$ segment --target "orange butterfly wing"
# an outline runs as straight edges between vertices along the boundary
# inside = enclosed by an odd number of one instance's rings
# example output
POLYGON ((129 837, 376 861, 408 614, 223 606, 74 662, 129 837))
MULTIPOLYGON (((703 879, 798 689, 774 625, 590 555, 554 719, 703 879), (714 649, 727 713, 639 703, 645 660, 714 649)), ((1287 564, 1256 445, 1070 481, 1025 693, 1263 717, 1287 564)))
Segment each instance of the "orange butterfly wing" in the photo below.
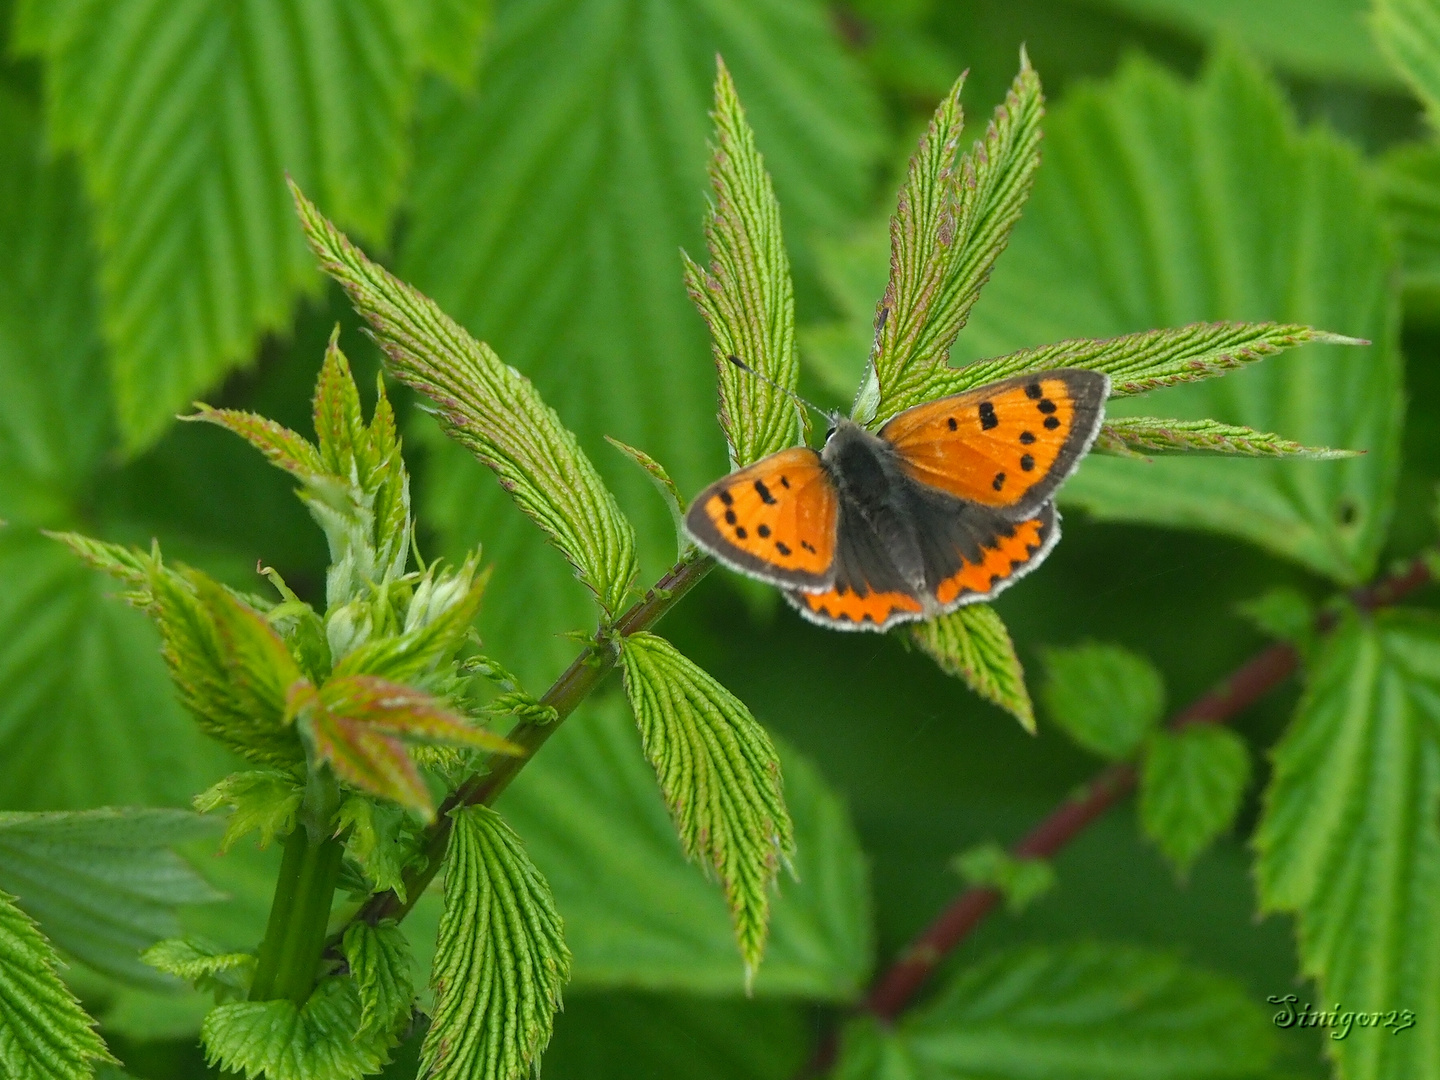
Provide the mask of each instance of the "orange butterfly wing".
POLYGON ((1019 514, 1033 513, 1074 469, 1098 433, 1109 388, 1109 378, 1101 373, 1076 369, 1061 369, 1014 377, 908 409, 889 420, 878 434, 896 449, 909 476, 918 482, 981 505, 1015 510, 1019 514))
POLYGON ((904 592, 869 592, 864 597, 842 585, 821 593, 786 592, 787 599, 808 619, 819 624, 840 629, 884 629, 895 623, 923 617, 925 607, 914 597, 904 592))
POLYGON ((724 564, 772 583, 806 591, 828 589, 832 582, 839 497, 818 453, 802 446, 775 453, 710 485, 694 500, 684 519, 687 530, 698 545, 724 564))

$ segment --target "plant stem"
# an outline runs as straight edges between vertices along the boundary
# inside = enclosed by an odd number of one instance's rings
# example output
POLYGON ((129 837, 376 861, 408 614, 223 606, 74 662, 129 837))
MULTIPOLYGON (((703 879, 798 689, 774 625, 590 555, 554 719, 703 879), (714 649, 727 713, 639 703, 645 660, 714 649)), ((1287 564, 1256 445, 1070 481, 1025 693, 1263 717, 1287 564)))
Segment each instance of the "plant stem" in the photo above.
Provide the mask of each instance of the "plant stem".
MULTIPOLYGON (((450 812, 461 806, 491 805, 556 729, 604 680, 618 663, 618 649, 605 643, 603 635, 599 641, 583 650, 539 700, 557 711, 557 718, 545 724, 522 719, 505 737, 525 750, 521 756, 487 755, 479 768, 440 804, 435 822, 421 835, 418 852, 404 875, 405 901, 392 890, 372 895, 352 917, 374 924, 384 919, 403 919, 418 901, 443 864, 452 823, 450 812)), ((650 590, 612 625, 613 634, 623 637, 652 627, 714 567, 714 560, 694 554, 671 567, 650 590)), ((331 947, 337 944, 343 930, 330 938, 331 947)))
POLYGON ((343 842, 333 835, 333 818, 340 802, 338 784, 328 768, 312 761, 298 825, 286 839, 282 863, 250 993, 250 1001, 287 999, 302 1007, 314 987, 326 939, 325 935, 343 854, 343 842))

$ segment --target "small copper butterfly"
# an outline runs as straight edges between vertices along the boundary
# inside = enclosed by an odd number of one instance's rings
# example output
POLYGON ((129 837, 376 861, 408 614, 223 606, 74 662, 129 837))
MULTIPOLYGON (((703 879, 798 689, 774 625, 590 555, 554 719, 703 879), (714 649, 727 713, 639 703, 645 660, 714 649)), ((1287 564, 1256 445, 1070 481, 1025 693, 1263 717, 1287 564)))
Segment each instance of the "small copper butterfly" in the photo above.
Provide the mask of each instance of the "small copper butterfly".
POLYGON ((874 434, 847 418, 834 417, 822 451, 800 446, 775 453, 715 482, 698 495, 686 513, 685 526, 696 543, 726 566, 781 587, 790 603, 811 621, 833 628, 883 630, 899 622, 931 618, 967 603, 986 601, 1038 565, 1060 538, 1053 498, 1057 488, 1075 469, 1099 432, 1110 384, 1108 376, 1088 370, 1058 369, 1010 378, 903 410, 874 434))

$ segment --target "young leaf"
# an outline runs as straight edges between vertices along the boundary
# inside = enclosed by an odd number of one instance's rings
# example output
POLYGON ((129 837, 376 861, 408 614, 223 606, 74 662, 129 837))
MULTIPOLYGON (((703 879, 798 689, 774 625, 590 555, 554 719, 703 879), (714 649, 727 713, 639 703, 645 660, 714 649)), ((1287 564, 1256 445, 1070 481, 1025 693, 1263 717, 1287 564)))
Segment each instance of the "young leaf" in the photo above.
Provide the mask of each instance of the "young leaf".
POLYGON ((361 1022, 356 1036, 363 1039, 373 1031, 393 1034, 404 1028, 410 1017, 414 1000, 411 953, 408 940, 395 923, 386 921, 374 927, 362 920, 347 927, 343 940, 343 951, 356 985, 361 1005, 361 1022))
POLYGON ((194 808, 201 813, 208 813, 223 805, 232 808, 220 846, 221 853, 227 852, 240 839, 252 831, 258 832, 258 846, 263 849, 277 838, 287 835, 295 826, 296 818, 303 796, 303 786, 292 773, 275 770, 254 770, 232 774, 198 795, 193 800, 194 808))
POLYGON ((247 952, 226 952, 214 943, 195 938, 172 938, 157 943, 142 954, 141 959, 145 964, 190 983, 198 990, 216 993, 217 1000, 244 998, 249 989, 256 962, 255 954, 247 952))
POLYGON ((1108 421, 1103 425, 1093 448, 1096 452, 1125 457, 1177 454, 1255 457, 1280 457, 1330 460, 1357 456, 1361 451, 1308 447, 1274 434, 1259 432, 1244 426, 1225 424, 1212 420, 1159 419, 1150 417, 1126 417, 1108 421))
POLYGON ((984 135, 960 161, 958 173, 952 170, 956 139, 963 121, 958 102, 959 82, 941 105, 913 162, 892 228, 891 280, 877 317, 874 374, 878 382, 879 402, 873 420, 879 423, 900 410, 937 396, 932 385, 947 376, 949 352, 1019 219, 1039 165, 1040 123, 1044 108, 1040 81, 1022 48, 1019 71, 984 135))
POLYGON ((1048 675, 1041 694, 1052 717, 1081 747, 1113 760, 1125 759, 1135 752, 1163 715, 1164 687, 1161 675, 1147 659, 1118 646, 1091 643, 1069 648, 1052 648, 1042 651, 1048 675))
POLYGON ((1344 1038, 1323 1040, 1346 1080, 1378 1080, 1431 1074, 1440 1058, 1440 1019, 1430 1007, 1440 975, 1440 737, 1440 623, 1432 614, 1391 613, 1345 618, 1308 667, 1309 682, 1289 730, 1274 751, 1274 770, 1255 840, 1261 910, 1293 912, 1297 916, 1301 973, 1318 981, 1320 1001, 1366 1011, 1413 1010, 1415 1030, 1394 1033, 1385 1027, 1356 1027, 1344 1038))
POLYGON ((781 793, 779 764, 768 736, 741 702, 664 639, 646 632, 624 637, 621 658, 625 688, 641 732, 643 744, 675 822, 685 852, 718 875, 734 919, 737 941, 748 972, 759 966, 768 933, 770 898, 781 860, 794 853, 793 827, 781 793))
POLYGON ((16 906, 12 897, 0 890, 0 1072, 17 1080, 86 1080, 93 1075, 94 1062, 115 1062, 93 1028, 94 1023, 59 977, 60 960, 29 917, 16 906))
POLYGON ((1072 339, 975 362, 950 372, 937 388, 951 394, 1003 378, 1060 367, 1075 367, 1104 372, 1112 377, 1111 397, 1124 397, 1220 376, 1291 348, 1310 343, 1360 345, 1369 343, 1302 325, 1281 323, 1198 322, 1172 329, 1158 329, 1100 339, 1072 339))
POLYGON ((201 1032, 208 1064, 242 1074, 249 1080, 264 1075, 265 1080, 349 1080, 380 1071, 396 1041, 393 1031, 370 1030, 361 1035, 363 1009, 356 978, 331 977, 322 979, 302 1008, 287 1000, 232 1002, 218 1006, 206 1016, 201 1032))
POLYGON ((794 390, 800 372, 795 343, 793 290, 775 193, 727 67, 717 56, 714 101, 715 144, 709 170, 714 199, 704 224, 711 265, 707 270, 685 256, 686 289, 709 326, 720 391, 720 421, 729 446, 732 466, 743 466, 796 443, 804 420, 800 406, 777 386, 794 390))
POLYGON ((39 922, 48 937, 69 954, 99 972, 131 984, 166 991, 175 988, 139 960, 140 953, 156 941, 181 933, 175 910, 178 905, 208 904, 224 898, 170 847, 214 834, 218 828, 192 813, 176 810, 129 808, 72 812, 0 813, 0 887, 15 894, 21 907, 39 922))
POLYGON ((606 614, 617 614, 637 572, 633 530, 576 440, 539 396, 532 384, 442 312, 435 303, 372 262, 342 234, 292 185, 304 230, 324 270, 343 285, 356 309, 369 321, 398 379, 434 400, 444 430, 491 468, 519 507, 538 524, 596 596, 606 614))
POLYGON ((236 365, 252 357, 261 334, 289 326, 293 301, 317 282, 290 215, 279 171, 286 168, 366 237, 384 240, 408 160, 409 125, 421 60, 405 4, 389 0, 356 9, 326 1, 314 9, 288 2, 264 13, 196 0, 156 7, 148 0, 101 4, 40 2, 18 5, 13 46, 45 60, 47 109, 54 146, 76 150, 97 212, 104 324, 111 351, 114 399, 126 445, 134 451, 156 440, 177 410, 236 365), (167 32, 154 32, 152 18, 167 16, 167 32))
POLYGON ((1296 645, 1303 656, 1309 656, 1317 637, 1315 604, 1299 590, 1287 587, 1275 587, 1252 599, 1236 604, 1236 610, 1267 636, 1296 645))
POLYGON ((421 1074, 434 1080, 517 1080, 535 1069, 551 1035, 554 1015, 561 1002, 561 989, 569 977, 570 957, 548 884, 532 864, 518 836, 493 811, 483 806, 456 810, 450 838, 444 882, 445 908, 440 924, 432 975, 436 1003, 421 1054, 421 1074))
POLYGON ((971 848, 955 857, 951 864, 970 885, 996 889, 1004 896, 1007 909, 1014 914, 1019 913, 1054 887, 1056 879, 1053 867, 1047 860, 1035 858, 1018 858, 993 841, 971 848))
POLYGON ((1175 732, 1157 731, 1146 748, 1140 779, 1140 820, 1147 834, 1159 847, 1183 877, 1197 857, 1221 834, 1233 826, 1249 776, 1249 753, 1245 741, 1231 730, 1214 724, 1189 724, 1175 732))
POLYGON ((1119 1077, 1176 1080, 1206 1080, 1263 1075, 1275 1054, 1275 1037, 1266 1012, 1252 992, 1225 978, 1189 966, 1166 954, 1122 945, 1089 943, 1058 948, 1026 947, 999 952, 958 973, 932 1002, 908 1014, 894 1028, 884 1029, 872 1021, 856 1021, 846 1032, 837 1077, 841 1080, 937 1080, 942 1077, 985 1077, 989 1080, 1018 1080, 1062 1076, 1069 1080, 1115 1080, 1119 1077))
POLYGON ((643 469, 660 495, 670 514, 675 531, 677 547, 676 562, 684 561, 695 548, 684 527, 684 505, 678 489, 668 473, 660 463, 642 451, 607 435, 605 439, 643 469))
MULTIPOLYGON (((1307 446, 1364 449, 1365 455, 1320 465, 1282 460, 1238 463, 1200 457, 1159 458, 1149 465, 1096 456, 1066 485, 1061 500, 1105 518, 1211 531, 1241 538, 1349 586, 1369 579, 1386 536, 1397 476, 1403 409, 1393 253, 1373 173, 1353 147, 1322 128, 1300 128, 1280 87, 1235 53, 1221 48, 1192 85, 1147 60, 1131 59, 1106 83, 1076 88, 1047 122, 1046 157, 1025 215, 957 350, 956 363, 1064 338, 1102 338, 1205 320, 1276 321, 1266 333, 1313 326, 1372 341, 1372 346, 1340 348, 1317 336, 1296 356, 1252 366, 1229 377, 1164 389, 1154 401, 1113 401, 1109 419, 1144 413, 1219 421, 1274 432, 1307 446)), ((1185 370, 1124 359, 1114 381, 1141 389, 1185 376, 1185 370)), ((982 380, 1000 369, 986 362, 961 369, 982 380)), ((1060 348, 1044 362, 1071 362, 1060 348)))
MULTIPOLYGON (((741 998, 748 978, 735 944, 734 924, 722 895, 683 851, 643 750, 630 709, 621 695, 600 695, 556 732, 505 795, 506 817, 526 839, 527 848, 553 888, 574 957, 573 986, 591 991, 627 988, 741 998)), ((872 914, 866 861, 845 804, 809 760, 777 741, 796 841, 792 876, 782 876, 772 910, 765 959, 753 981, 756 996, 849 1003, 861 996, 873 963, 872 914)))
POLYGON ((916 624, 911 631, 911 639, 948 674, 962 678, 977 695, 1012 714, 1028 732, 1035 732, 1034 708, 1024 681, 1024 672, 1004 623, 990 605, 976 604, 962 607, 947 615, 916 624))
POLYGON ((336 816, 335 826, 338 833, 346 833, 346 856, 353 860, 373 891, 394 890, 402 902, 406 900, 403 872, 405 857, 409 852, 404 843, 404 816, 397 809, 361 795, 349 795, 344 800, 336 816))

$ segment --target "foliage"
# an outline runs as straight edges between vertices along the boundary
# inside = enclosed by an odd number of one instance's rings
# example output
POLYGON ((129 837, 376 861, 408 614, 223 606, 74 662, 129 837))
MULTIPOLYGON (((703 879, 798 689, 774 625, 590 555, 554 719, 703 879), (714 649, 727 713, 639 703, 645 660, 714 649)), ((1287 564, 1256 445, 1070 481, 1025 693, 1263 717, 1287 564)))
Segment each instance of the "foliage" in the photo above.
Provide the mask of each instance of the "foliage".
POLYGON ((1146 658, 1119 647, 1092 643, 1065 649, 1050 649, 1045 652, 1047 675, 1043 697, 1054 720, 1080 745, 1093 752, 1112 759, 1124 758, 1135 752, 1160 719, 1163 711, 1165 689, 1161 675, 1146 658))

